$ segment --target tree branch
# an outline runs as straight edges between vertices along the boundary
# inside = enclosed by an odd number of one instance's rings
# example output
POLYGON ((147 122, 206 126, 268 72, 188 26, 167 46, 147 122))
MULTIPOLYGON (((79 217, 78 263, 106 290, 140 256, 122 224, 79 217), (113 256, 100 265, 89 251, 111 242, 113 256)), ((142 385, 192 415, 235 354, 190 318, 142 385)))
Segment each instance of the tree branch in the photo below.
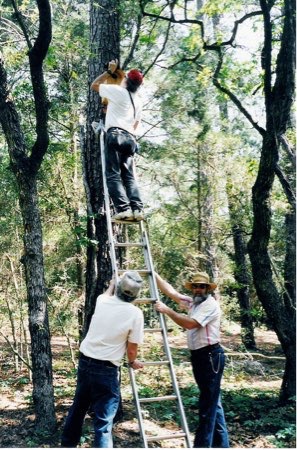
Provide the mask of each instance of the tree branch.
POLYGON ((220 43, 216 42, 212 44, 206 45, 204 38, 204 24, 202 20, 196 19, 188 19, 186 13, 186 8, 184 9, 185 13, 184 12, 185 19, 181 19, 179 20, 174 18, 173 10, 175 3, 175 1, 173 5, 169 5, 171 12, 170 17, 160 15, 151 13, 145 11, 145 6, 141 0, 140 3, 140 8, 143 16, 150 17, 166 21, 170 21, 171 23, 182 24, 195 24, 200 26, 201 32, 201 37, 204 44, 203 48, 207 50, 215 50, 219 48, 224 46, 233 45, 238 29, 239 25, 245 21, 249 19, 258 15, 263 15, 263 12, 259 10, 251 12, 246 14, 242 17, 234 22, 234 26, 231 35, 230 39, 227 40, 220 43))
POLYGON ((220 48, 216 50, 218 54, 219 60, 218 58, 218 63, 214 74, 213 77, 213 83, 219 90, 227 95, 237 107, 240 111, 248 120, 257 131, 263 136, 265 135, 266 131, 255 122, 250 114, 244 107, 239 99, 227 88, 221 85, 219 81, 219 76, 222 65, 223 59, 222 52, 220 48))
POLYGON ((0 333, 2 336, 6 341, 15 355, 27 366, 30 371, 32 371, 32 366, 22 357, 20 353, 16 350, 15 349, 10 341, 6 335, 0 330, 0 333))
POLYGON ((281 143, 285 150, 294 168, 296 168, 296 155, 293 148, 292 149, 286 137, 286 136, 282 134, 279 138, 281 143))
POLYGON ((280 49, 277 57, 275 82, 272 91, 273 113, 274 117, 273 124, 276 135, 284 134, 290 122, 290 114, 295 95, 295 80, 296 58, 296 5, 295 0, 286 0, 284 3, 284 23, 280 49))
POLYGON ((168 41, 169 35, 170 33, 171 23, 169 23, 166 33, 164 41, 161 49, 152 62, 149 66, 144 73, 145 76, 149 71, 152 68, 159 57, 163 52, 168 41))
POLYGON ((48 127, 48 115, 49 103, 47 97, 46 89, 44 81, 43 68, 43 62, 46 56, 52 37, 51 12, 49 0, 37 0, 37 3, 39 11, 39 28, 38 35, 34 44, 29 53, 30 68, 36 115, 36 130, 37 138, 32 148, 30 160, 32 168, 35 173, 38 171, 44 155, 47 150, 49 142, 48 127))
POLYGON ((198 54, 192 57, 186 57, 182 58, 178 61, 172 64, 167 68, 170 69, 171 69, 180 64, 184 62, 190 62, 194 63, 200 58, 201 54, 201 53, 199 50, 198 54))
POLYGON ((26 41, 29 49, 33 48, 30 40, 28 31, 23 19, 23 17, 20 11, 19 11, 16 3, 15 0, 11 0, 16 17, 20 27, 22 31, 26 41))
POLYGON ((264 70, 264 89, 265 95, 266 115, 267 121, 271 121, 271 107, 272 103, 271 86, 271 80, 272 74, 271 69, 272 47, 272 27, 270 19, 270 8, 267 4, 266 0, 260 0, 261 8, 263 12, 264 34, 264 45, 262 51, 262 67, 264 70))
POLYGON ((204 44, 204 49, 209 50, 215 50, 224 46, 233 45, 234 40, 235 40, 239 25, 243 23, 246 20, 252 17, 263 14, 262 11, 255 11, 245 15, 241 18, 237 20, 235 20, 233 29, 229 40, 221 42, 221 43, 216 42, 212 44, 208 45, 204 44))
POLYGON ((296 207, 296 199, 294 191, 284 173, 278 164, 277 164, 275 168, 275 173, 277 176, 281 184, 286 195, 288 201, 291 206, 295 209, 296 207))
POLYGON ((26 152, 24 136, 21 129, 20 119, 11 96, 8 88, 7 75, 2 58, 0 57, 0 121, 7 143, 11 161, 12 169, 15 170, 17 166, 26 161, 26 152))
POLYGON ((137 18, 137 26, 136 31, 129 53, 122 66, 122 69, 125 70, 125 69, 129 64, 131 61, 133 57, 134 52, 138 41, 139 40, 141 24, 142 22, 142 14, 139 14, 137 18))
POLYGON ((140 6, 141 12, 143 16, 150 17, 162 20, 172 22, 170 23, 183 24, 195 24, 200 26, 202 38, 204 37, 204 24, 201 20, 195 19, 189 19, 187 18, 179 20, 175 19, 173 12, 173 10, 171 7, 171 12, 170 17, 158 15, 159 14, 150 13, 146 12, 142 1, 140 1, 140 6))

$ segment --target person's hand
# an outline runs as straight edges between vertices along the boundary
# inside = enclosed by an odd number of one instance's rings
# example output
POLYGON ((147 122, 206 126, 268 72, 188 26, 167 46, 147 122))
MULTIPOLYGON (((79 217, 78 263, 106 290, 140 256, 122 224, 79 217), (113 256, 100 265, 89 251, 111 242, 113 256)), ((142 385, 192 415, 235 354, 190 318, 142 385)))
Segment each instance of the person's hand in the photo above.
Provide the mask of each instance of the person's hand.
POLYGON ((164 304, 164 303, 159 300, 158 299, 155 303, 155 310, 161 313, 165 313, 169 311, 170 309, 169 307, 164 304))
POLYGON ((133 361, 133 363, 129 363, 129 365, 133 370, 142 369, 144 366, 142 362, 136 359, 136 360, 133 361))
POLYGON ((112 72, 113 73, 115 72, 118 66, 118 59, 114 59, 116 60, 111 60, 108 65, 108 70, 112 72))

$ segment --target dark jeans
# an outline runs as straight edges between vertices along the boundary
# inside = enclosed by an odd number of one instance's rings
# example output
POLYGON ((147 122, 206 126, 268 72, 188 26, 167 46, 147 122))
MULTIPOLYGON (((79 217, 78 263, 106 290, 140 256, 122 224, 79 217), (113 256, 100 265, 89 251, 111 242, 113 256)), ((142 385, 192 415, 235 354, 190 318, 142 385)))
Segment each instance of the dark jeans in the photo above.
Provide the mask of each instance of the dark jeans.
POLYGON ((194 376, 200 390, 199 403, 199 425, 196 431, 193 448, 229 448, 229 442, 227 429, 224 415, 224 411, 221 403, 220 388, 221 380, 223 373, 225 362, 225 356, 222 347, 216 345, 209 349, 208 348, 191 351, 191 359, 194 376))
POLYGON ((90 406, 94 414, 93 422, 94 420, 95 439, 93 447, 98 448, 112 448, 112 430, 113 420, 118 408, 120 393, 118 378, 118 368, 113 365, 108 366, 105 362, 101 362, 96 360, 88 359, 82 355, 79 361, 76 392, 73 403, 69 411, 62 434, 61 447, 76 447, 79 443, 81 437, 84 418, 90 406))
POLYGON ((142 210, 143 206, 143 202, 141 201, 140 194, 134 175, 133 168, 134 161, 132 155, 125 155, 115 150, 110 146, 106 145, 105 148, 106 170, 106 178, 109 194, 113 202, 117 212, 121 212, 126 210, 131 207, 132 210, 142 210))

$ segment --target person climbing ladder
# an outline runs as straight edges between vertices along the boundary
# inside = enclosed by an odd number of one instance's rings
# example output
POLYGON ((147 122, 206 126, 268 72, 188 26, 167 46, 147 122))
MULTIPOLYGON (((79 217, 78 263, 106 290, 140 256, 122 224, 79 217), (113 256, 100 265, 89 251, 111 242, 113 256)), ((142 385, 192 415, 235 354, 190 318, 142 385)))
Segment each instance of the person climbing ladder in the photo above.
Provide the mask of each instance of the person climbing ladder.
POLYGON ((117 220, 135 220, 139 221, 144 219, 143 204, 133 170, 134 162, 133 156, 137 149, 137 143, 135 137, 140 122, 142 109, 142 102, 137 92, 143 81, 143 74, 139 71, 135 69, 130 70, 124 79, 123 77, 120 85, 110 84, 105 83, 109 76, 114 74, 118 67, 118 60, 111 60, 108 65, 108 70, 104 72, 95 79, 90 87, 101 96, 107 98, 108 102, 105 123, 106 138, 105 145, 106 173, 106 178, 109 194, 113 202, 116 212, 112 219, 117 220))

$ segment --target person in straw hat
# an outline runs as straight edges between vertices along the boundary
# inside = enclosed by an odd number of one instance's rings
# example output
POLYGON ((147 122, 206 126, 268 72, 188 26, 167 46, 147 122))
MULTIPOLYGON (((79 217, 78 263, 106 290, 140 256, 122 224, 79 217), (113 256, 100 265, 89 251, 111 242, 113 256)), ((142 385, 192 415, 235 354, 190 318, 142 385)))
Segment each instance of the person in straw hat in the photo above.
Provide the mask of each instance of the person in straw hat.
POLYGON ((180 307, 188 311, 188 315, 176 312, 159 300, 155 302, 155 309, 171 318, 174 322, 187 330, 187 340, 191 355, 191 361, 193 373, 200 392, 199 401, 199 422, 194 441, 193 448, 229 448, 229 440, 220 393, 220 388, 225 362, 225 357, 223 349, 220 345, 220 320, 221 314, 219 302, 210 293, 218 286, 209 280, 208 274, 204 272, 198 272, 184 283, 185 288, 193 292, 191 297, 178 292, 166 281, 156 273, 155 275, 158 288, 166 295, 179 304, 180 307))

